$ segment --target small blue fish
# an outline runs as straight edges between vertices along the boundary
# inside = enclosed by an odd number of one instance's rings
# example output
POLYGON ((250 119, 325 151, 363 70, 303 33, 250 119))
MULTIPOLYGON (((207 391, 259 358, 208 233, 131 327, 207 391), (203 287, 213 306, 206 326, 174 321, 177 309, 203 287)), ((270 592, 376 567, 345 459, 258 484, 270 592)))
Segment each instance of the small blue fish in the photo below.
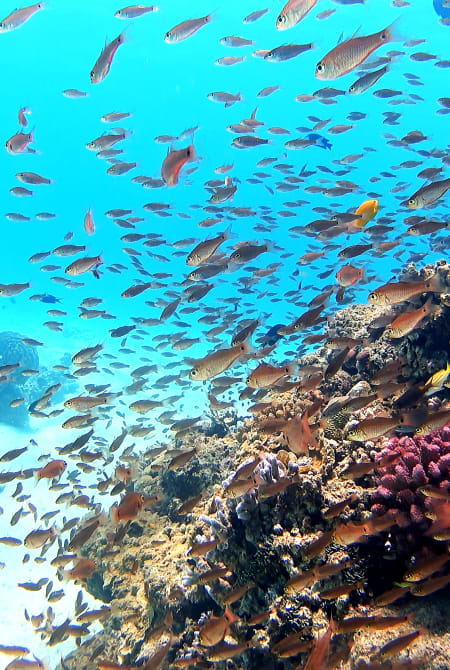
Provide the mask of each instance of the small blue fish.
POLYGON ((260 338, 258 342, 264 346, 272 346, 283 337, 276 331, 280 328, 285 324, 277 324, 270 328, 265 335, 260 338))
POLYGON ((61 300, 52 295, 48 294, 44 294, 39 300, 45 303, 50 303, 52 304, 61 302, 61 300))
POLYGON ((320 147, 324 149, 330 149, 331 151, 332 145, 329 140, 325 137, 319 134, 315 133, 310 133, 304 137, 310 141, 314 142, 314 145, 320 147))

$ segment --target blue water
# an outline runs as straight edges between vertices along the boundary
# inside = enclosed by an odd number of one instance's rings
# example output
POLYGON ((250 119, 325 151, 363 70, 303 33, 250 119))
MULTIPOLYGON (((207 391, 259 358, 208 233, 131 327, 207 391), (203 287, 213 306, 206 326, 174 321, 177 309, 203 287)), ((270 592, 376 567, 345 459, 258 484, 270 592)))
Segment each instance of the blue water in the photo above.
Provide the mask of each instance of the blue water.
MULTIPOLYGON (((17 112, 24 106, 30 107, 29 126, 34 132, 36 154, 0 152, 3 215, 16 212, 31 217, 30 222, 14 222, 3 216, 0 283, 31 282, 31 288, 13 298, 0 298, 0 330, 12 330, 41 341, 40 364, 51 367, 83 347, 103 343, 105 355, 98 359, 100 374, 80 379, 79 394, 84 383, 110 383, 113 392, 132 382, 128 372, 145 363, 157 364, 145 392, 115 400, 111 428, 103 417, 95 425, 96 433, 110 440, 140 417, 127 408, 134 399, 182 396, 167 409, 176 409, 176 419, 208 412, 207 385, 190 382, 185 357, 202 358, 216 346, 229 346, 231 335, 243 319, 261 318, 256 337, 299 316, 317 293, 335 284, 335 273, 343 264, 336 255, 342 247, 368 241, 364 232, 338 236, 329 243, 315 236, 293 235, 288 229, 340 212, 353 211, 367 198, 378 198, 381 207, 373 225, 387 216, 395 229, 376 243, 399 239, 400 245, 381 257, 369 252, 348 262, 365 269, 370 281, 346 292, 348 301, 365 303, 371 288, 396 276, 414 253, 426 253, 425 263, 443 257, 431 237, 405 237, 405 219, 414 213, 440 219, 448 216, 448 199, 442 198, 431 211, 410 212, 402 203, 425 182, 416 176, 422 169, 444 167, 438 179, 450 176, 447 162, 429 152, 448 151, 449 121, 437 99, 448 96, 449 29, 435 11, 432 0, 415 0, 402 8, 384 0, 367 0, 353 5, 321 0, 302 22, 287 32, 277 32, 275 25, 281 2, 160 0, 159 11, 127 22, 113 17, 121 3, 51 0, 19 29, 0 35, 3 100, 0 111, 3 144, 19 130, 17 112), (111 339, 109 329, 133 324, 132 318, 159 318, 164 306, 182 292, 189 269, 184 260, 195 243, 180 249, 173 244, 184 238, 204 239, 224 231, 231 222, 235 237, 220 248, 229 255, 238 241, 271 242, 272 249, 247 265, 213 277, 214 289, 189 313, 182 304, 168 321, 129 335, 124 346, 133 352, 121 352, 121 339, 111 339), (376 70, 378 58, 396 51, 386 76, 360 96, 338 95, 324 105, 319 97, 306 103, 294 99, 330 86, 345 92, 364 69, 326 83, 315 78, 315 64, 342 39, 382 30, 399 16, 402 40, 383 46, 369 58, 376 70), (178 186, 145 190, 131 179, 141 174, 157 180, 169 145, 154 143, 155 136, 176 135, 198 125, 193 141, 200 160, 183 168, 178 186), (86 144, 114 126, 101 123, 100 116, 114 111, 131 112, 131 117, 112 125, 127 129, 128 138, 116 146, 125 149, 119 159, 138 163, 137 168, 118 178, 105 174, 109 164, 86 149, 86 144), (64 244, 64 236, 72 231, 71 244, 87 245, 86 256, 103 255, 99 279, 89 273, 73 278, 84 286, 73 290, 53 281, 74 258, 47 257, 42 263, 29 264, 29 257, 64 244), (198 227, 199 221, 217 214, 203 210, 211 194, 204 182, 224 177, 214 171, 223 164, 234 164, 229 174, 238 187, 234 198, 217 211, 222 221, 211 228, 198 227), (234 148, 228 126, 250 117, 254 109, 261 125, 255 134, 271 143, 246 150, 234 148), (163 286, 125 301, 119 294, 135 282, 152 280, 136 271, 123 247, 135 249, 147 273, 168 273, 163 286), (103 47, 127 27, 126 40, 115 55, 110 72, 101 84, 91 85, 89 74, 103 47), (212 21, 187 40, 173 45, 164 42, 164 34, 179 22, 215 11, 212 21), (286 62, 272 63, 251 55, 256 49, 270 49, 288 43, 314 43, 314 49, 286 62), (323 144, 295 151, 286 149, 284 142, 312 133, 318 119, 331 119, 319 132, 333 146, 326 151, 323 144), (103 298, 100 307, 117 318, 80 320, 78 306, 85 297, 103 298), (145 218, 132 229, 121 228, 103 213, 114 208, 132 209, 134 216, 145 218), (131 232, 160 234, 164 244, 149 249, 140 242, 125 243, 119 238, 131 232), (333 198, 311 187, 332 188, 340 178, 358 185, 352 193, 333 198), (14 175, 28 170, 52 179, 51 185, 22 185, 14 175), (243 100, 227 108, 208 99, 208 92, 240 93, 243 100), (311 173, 290 192, 278 189, 285 176, 298 176, 303 166, 311 173), (252 47, 227 48, 218 41, 231 34, 254 40, 252 47), (65 311, 61 333, 42 325, 53 318, 46 311, 55 307, 65 311), (187 351, 173 351, 171 340, 183 336, 202 340, 187 351), (413 130, 420 130, 427 138, 418 144, 391 144, 413 130), (326 248, 326 256, 308 265, 297 265, 300 255, 326 248), (161 217, 142 208, 150 202, 166 203, 171 216, 161 217), (247 57, 244 63, 222 68, 214 61, 228 55, 247 57), (91 207, 97 231, 90 237, 85 234, 82 220, 91 207), (167 374, 178 376, 182 383, 153 389, 154 381, 167 374), (255 23, 242 24, 243 17, 267 6, 270 11, 255 23), (278 263, 275 274, 255 280, 254 270, 278 263), (33 197, 14 197, 8 190, 19 185, 32 189, 33 197), (242 218, 229 214, 229 207, 250 207, 255 214, 242 218), (87 92, 87 97, 69 100, 61 93, 72 87, 87 92), (61 303, 29 301, 34 293, 55 296, 61 303), (328 128, 344 124, 355 126, 342 134, 329 134, 328 128), (212 340, 204 333, 226 323, 227 329, 212 340), (400 92, 390 99, 373 96, 381 88, 400 92), (361 159, 346 166, 338 162, 350 154, 363 154, 361 159), (257 97, 257 92, 272 85, 281 88, 268 97, 257 97), (54 220, 40 221, 34 216, 41 211, 56 213, 54 220), (386 112, 401 114, 395 125, 384 124, 386 112), (54 272, 42 272, 39 267, 51 263, 62 267, 54 272), (428 61, 411 58, 417 51, 433 54, 428 61), (269 156, 276 162, 258 169, 256 163, 269 156), (122 371, 109 366, 113 360, 130 365, 122 371), (278 135, 267 130, 279 126, 291 133, 278 135), (117 274, 108 269, 116 262, 126 267, 117 274), (367 115, 362 120, 348 120, 353 111, 367 115), (287 175, 275 168, 281 163, 292 166, 287 175), (270 174, 253 184, 254 171, 270 174), (211 325, 198 321, 207 314, 214 316, 211 325), (421 162, 416 167, 401 167, 404 161, 421 162), (316 16, 328 10, 336 10, 327 19, 316 16), (404 46, 412 39, 425 41, 420 45, 404 46), (332 269, 328 279, 317 276, 332 269), (237 298, 237 308, 227 300, 237 298)), ((65 431, 59 426, 71 413, 67 410, 57 418, 30 421, 30 427, 21 432, 0 423, 3 451, 25 445, 32 436, 39 445, 11 464, 2 462, 3 470, 39 466, 38 457, 75 438, 79 431, 65 431)), ((35 526, 29 516, 11 530, 8 521, 18 506, 11 498, 15 481, 1 493, 0 534, 23 536, 35 526)), ((3 587, 10 598, 23 575, 21 548, 6 548, 3 587)), ((3 634, 10 643, 21 644, 22 608, 18 605, 3 616, 3 634)), ((144 423, 155 428, 149 440, 134 440, 137 451, 170 438, 167 427, 157 422, 158 409, 146 415, 144 423)), ((280 342, 269 360, 278 364, 305 351, 300 337, 280 342)), ((46 607, 44 594, 20 594, 20 602, 46 607)), ((237 364, 230 372, 245 379, 252 364, 237 364)), ((47 511, 57 494, 39 498, 39 514, 47 511)), ((52 574, 50 567, 31 565, 33 578, 52 574)), ((95 473, 80 477, 88 484, 96 483, 95 473)), ((2 3, 4 16, 14 9, 14 3, 2 3)), ((332 296, 327 315, 339 308, 332 296)), ((174 144, 174 149, 189 145, 190 138, 174 144)), ((38 654, 43 648, 36 635, 34 650, 38 654)), ((25 481, 23 489, 32 494, 32 483, 25 481)), ((64 614, 64 601, 54 608, 64 614)), ((63 409, 62 399, 51 408, 63 409)))

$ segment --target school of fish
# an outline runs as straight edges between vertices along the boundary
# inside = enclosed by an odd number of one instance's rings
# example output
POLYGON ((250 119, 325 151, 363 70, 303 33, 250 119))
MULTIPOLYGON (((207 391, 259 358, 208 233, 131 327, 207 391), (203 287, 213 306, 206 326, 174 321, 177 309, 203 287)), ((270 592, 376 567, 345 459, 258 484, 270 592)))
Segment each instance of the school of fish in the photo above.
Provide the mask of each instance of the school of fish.
MULTIPOLYGON (((31 636, 20 645, 0 636, 0 656, 7 670, 44 670, 47 662, 33 655, 33 631, 51 648, 72 637, 79 646, 92 632, 89 627, 122 615, 113 604, 89 610, 82 589, 101 566, 82 551, 91 538, 104 534, 111 547, 122 544, 133 520, 142 520, 162 499, 139 491, 139 464, 142 453, 161 472, 181 470, 197 456, 196 448, 182 448, 183 439, 209 416, 246 418, 259 415, 263 433, 283 435, 287 449, 301 459, 320 447, 324 428, 341 412, 354 419, 344 438, 357 446, 370 441, 378 445, 396 431, 423 436, 450 424, 450 365, 428 372, 414 385, 405 378, 406 359, 389 360, 370 380, 370 393, 356 397, 325 394, 325 385, 380 336, 395 344, 438 319, 449 319, 448 286, 437 268, 412 280, 400 278, 401 268, 413 263, 426 265, 429 254, 446 255, 448 248, 448 200, 450 193, 448 138, 434 137, 431 119, 411 113, 424 99, 415 87, 427 85, 407 70, 420 61, 444 79, 450 60, 427 52, 423 35, 404 35, 400 17, 407 0, 384 3, 399 12, 399 20, 374 25, 370 17, 362 27, 352 24, 352 4, 371 5, 370 0, 291 0, 262 9, 245 2, 234 20, 236 34, 220 38, 224 55, 213 62, 221 70, 237 72, 232 91, 213 90, 204 81, 204 99, 224 107, 223 135, 204 139, 205 118, 175 136, 149 122, 159 157, 150 174, 137 174, 144 157, 127 154, 133 135, 133 103, 126 105, 117 89, 117 109, 92 119, 92 133, 80 152, 91 152, 109 176, 128 180, 137 191, 136 201, 114 204, 121 195, 121 179, 111 182, 111 208, 101 212, 96 202, 86 202, 81 220, 49 237, 28 259, 18 258, 16 277, 0 277, 0 297, 8 301, 6 311, 26 310, 29 301, 42 305, 42 326, 52 334, 48 344, 31 322, 22 344, 51 353, 56 337, 70 354, 71 365, 54 362, 54 369, 78 384, 78 392, 56 401, 61 384, 51 385, 27 407, 35 437, 19 449, 6 448, 0 457, 1 513, 12 503, 11 535, 0 537, 0 546, 14 548, 18 561, 46 564, 50 577, 18 584, 16 588, 43 592, 43 608, 37 615, 24 610, 31 636), (291 104, 302 126, 287 125, 293 117, 278 110, 284 126, 273 125, 263 100, 279 93, 276 70, 295 58, 300 72, 291 104), (374 306, 369 339, 340 336, 333 331, 334 315, 345 306, 359 302, 374 306), (292 419, 263 420, 272 395, 293 391, 315 399, 304 413, 292 419), (251 59, 268 70, 273 82, 253 96, 247 93, 245 68, 251 59), (65 620, 57 622, 51 605, 65 598, 64 584, 73 580, 82 587, 65 620), (355 128, 370 118, 372 103, 385 106, 364 147, 353 142, 355 128), (39 426, 55 425, 69 433, 67 444, 50 445, 40 442, 39 426), (74 314, 64 301, 76 291, 81 339, 66 333, 74 314), (382 141, 397 152, 396 165, 376 164, 382 141), (327 19, 341 14, 346 36, 326 34, 327 19), (317 90, 301 88, 301 71, 308 66, 317 81, 317 90), (42 509, 38 495, 43 486, 54 496, 54 509, 42 509), (330 140, 345 133, 349 152, 338 156, 330 140), (402 114, 424 127, 397 134, 402 114), (274 40, 268 45, 258 38, 258 24, 266 21, 274 40), (20 271, 19 261, 41 270, 39 282, 20 271), (215 174, 200 182, 205 151, 215 174), (393 72, 404 76, 403 91, 388 87, 393 72), (112 254, 108 236, 120 237, 122 256, 112 254), (185 236, 174 240, 170 226, 181 219, 185 236), (15 470, 14 462, 26 454, 35 465, 15 470), (20 534, 23 517, 34 518, 34 530, 20 534), (356 106, 345 118, 340 110, 341 97, 356 106), (233 163, 221 164, 223 148, 232 148, 233 163), (314 352, 322 363, 306 364, 301 357, 314 352), (380 404, 394 398, 397 409, 389 413, 380 404), (85 509, 85 517, 70 516, 70 508, 85 509), (111 301, 109 281, 119 287, 111 301), (190 394, 198 416, 191 417, 190 394), (154 189, 161 199, 147 202, 154 189), (372 175, 365 180, 359 163, 372 175), (176 199, 185 190, 184 206, 176 199), (315 114, 302 111, 312 104, 315 114)), ((155 650, 142 664, 130 666, 99 649, 91 664, 102 670, 117 668, 212 667, 259 646, 255 635, 237 636, 234 630, 265 625, 277 608, 242 620, 232 606, 256 585, 233 581, 233 568, 208 561, 206 570, 186 576, 184 588, 221 581, 229 587, 220 616, 211 613, 198 627, 197 654, 179 651, 174 662, 166 660, 180 636, 170 615, 153 635, 155 650)), ((364 630, 385 630, 408 624, 413 616, 386 616, 380 608, 408 592, 419 597, 447 587, 449 552, 413 566, 398 588, 376 599, 377 611, 333 619, 316 636, 288 635, 269 649, 278 658, 296 658, 303 670, 344 668, 345 653, 332 646, 337 636, 364 630)), ((34 113, 32 103, 15 111, 17 130, 3 139, 18 182, 9 191, 19 204, 5 219, 18 227, 31 221, 19 203, 32 200, 36 192, 58 190, 58 175, 27 171, 45 147, 39 140, 39 121, 30 129, 34 113)), ((208 39, 208 31, 220 25, 223 6, 200 17, 194 2, 178 22, 159 35, 152 26, 153 14, 164 15, 167 3, 157 6, 132 5, 107 11, 121 21, 147 21, 148 40, 157 50, 159 41, 176 51, 179 42, 208 39)), ((304 559, 315 559, 333 542, 346 548, 395 526, 396 518, 369 517, 362 524, 338 519, 358 497, 353 494, 326 510, 323 518, 336 520, 333 530, 318 535, 304 552, 304 559)), ((126 28, 107 41, 85 74, 86 90, 67 88, 60 94, 77 104, 100 97, 104 80, 112 81, 121 54, 135 46, 126 28)), ((275 484, 266 482, 257 469, 265 457, 262 453, 240 464, 224 488, 224 498, 241 498, 250 493, 261 500, 279 497, 303 475, 283 475, 275 484)), ((375 651, 364 670, 414 670, 424 659, 395 657, 427 632, 421 628, 398 635, 375 651)), ((342 572, 349 564, 347 559, 298 570, 286 583, 285 594, 296 594, 342 572)), ((51 1, 12 10, 0 23, 0 33, 30 30, 54 10, 51 1)), ((450 541, 450 491, 428 491, 444 543, 450 541)), ((318 589, 320 599, 331 602, 364 589, 364 580, 318 589)), ((204 560, 223 541, 218 535, 192 545, 187 557, 204 560)), ((30 377, 40 372, 0 361, 0 382, 8 382, 17 370, 30 377)), ((350 480, 375 472, 376 461, 362 460, 344 474, 350 480)), ((195 515, 196 506, 211 492, 199 491, 196 498, 183 500, 178 513, 195 515)), ((450 113, 450 97, 433 100, 440 118, 450 113)), ((58 211, 41 211, 34 216, 42 226, 58 218, 58 211)), ((24 397, 10 401, 11 409, 22 407, 24 397)), ((180 71, 190 51, 180 51, 180 71)))

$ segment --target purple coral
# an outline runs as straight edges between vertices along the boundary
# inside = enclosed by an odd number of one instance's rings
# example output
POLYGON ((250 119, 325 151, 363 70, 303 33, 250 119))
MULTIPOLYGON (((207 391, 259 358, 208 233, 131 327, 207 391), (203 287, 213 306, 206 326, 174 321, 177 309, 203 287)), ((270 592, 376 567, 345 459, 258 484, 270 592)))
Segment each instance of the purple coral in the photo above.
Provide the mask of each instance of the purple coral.
POLYGON ((440 488, 444 491, 450 492, 450 425, 426 436, 402 437, 392 437, 383 451, 375 457, 378 464, 387 457, 399 457, 376 470, 375 479, 377 489, 372 497, 372 512, 378 515, 384 514, 388 510, 399 511, 399 525, 419 524, 424 522, 426 509, 425 496, 419 489, 426 484, 440 488))

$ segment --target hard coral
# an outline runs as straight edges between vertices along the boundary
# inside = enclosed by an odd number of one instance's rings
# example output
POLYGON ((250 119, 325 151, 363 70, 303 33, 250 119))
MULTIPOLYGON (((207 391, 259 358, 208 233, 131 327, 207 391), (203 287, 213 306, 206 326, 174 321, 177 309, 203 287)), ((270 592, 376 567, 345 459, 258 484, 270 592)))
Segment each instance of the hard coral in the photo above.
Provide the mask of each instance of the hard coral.
POLYGON ((405 515, 405 520, 400 525, 417 524, 424 524, 425 520, 426 504, 426 496, 421 492, 420 488, 427 484, 441 489, 446 492, 450 492, 450 425, 440 430, 435 431, 424 437, 392 437, 385 448, 377 457, 377 463, 391 454, 400 456, 389 464, 377 470, 375 481, 378 487, 372 498, 372 513, 381 514, 389 509, 402 511, 405 515))

